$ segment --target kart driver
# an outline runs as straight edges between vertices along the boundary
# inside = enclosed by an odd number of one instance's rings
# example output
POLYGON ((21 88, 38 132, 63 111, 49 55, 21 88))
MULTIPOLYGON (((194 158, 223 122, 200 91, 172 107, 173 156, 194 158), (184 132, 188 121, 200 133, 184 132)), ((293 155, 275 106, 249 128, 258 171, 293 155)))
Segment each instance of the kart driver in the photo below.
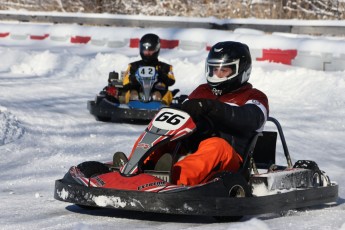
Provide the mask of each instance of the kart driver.
POLYGON ((160 39, 157 35, 153 34, 145 34, 140 41, 140 55, 142 59, 138 61, 130 63, 127 68, 126 73, 123 80, 123 88, 126 92, 125 97, 125 101, 127 104, 129 100, 139 100, 140 90, 140 85, 136 78, 136 74, 140 67, 150 66, 155 68, 156 73, 158 74, 157 81, 154 85, 152 89, 151 94, 153 100, 161 100, 164 104, 169 105, 172 101, 173 97, 172 93, 168 89, 168 87, 173 85, 175 82, 172 66, 166 63, 162 62, 158 60, 158 56, 160 51, 160 39))
MULTIPOLYGON (((230 41, 216 43, 211 49, 206 60, 206 70, 205 72, 207 83, 199 85, 188 97, 186 101, 182 104, 181 108, 191 116, 197 127, 196 132, 184 140, 182 151, 183 156, 173 165, 171 175, 171 183, 179 185, 195 185, 205 183, 211 179, 217 172, 226 171, 234 172, 238 171, 242 163, 246 149, 250 142, 257 132, 261 132, 268 117, 269 109, 267 96, 262 92, 255 88, 248 82, 252 68, 250 51, 247 45, 242 43, 230 41)), ((157 171, 161 162, 164 169, 172 163, 171 150, 175 148, 175 142, 170 142, 168 145, 164 145, 153 152, 144 160, 144 167, 148 169, 154 166, 157 171)), ((140 141, 141 136, 136 142, 140 141)), ((123 158, 126 158, 122 152, 123 158)))
POLYGON ((248 82, 251 71, 251 57, 249 49, 247 45, 237 42, 227 41, 217 43, 211 48, 206 61, 206 77, 207 83, 199 86, 189 95, 188 99, 182 105, 182 109, 190 114, 199 129, 204 129, 197 125, 206 123, 205 116, 213 123, 213 129, 211 133, 210 129, 207 134, 200 132, 193 134, 188 141, 188 145, 192 154, 188 154, 185 158, 179 161, 173 166, 172 177, 172 182, 177 184, 194 185, 206 182, 216 173, 222 171, 227 171, 236 172, 240 167, 246 147, 255 133, 262 130, 267 118, 269 109, 268 104, 268 99, 264 93, 256 89, 248 82), (189 144, 196 144, 194 147, 189 144))

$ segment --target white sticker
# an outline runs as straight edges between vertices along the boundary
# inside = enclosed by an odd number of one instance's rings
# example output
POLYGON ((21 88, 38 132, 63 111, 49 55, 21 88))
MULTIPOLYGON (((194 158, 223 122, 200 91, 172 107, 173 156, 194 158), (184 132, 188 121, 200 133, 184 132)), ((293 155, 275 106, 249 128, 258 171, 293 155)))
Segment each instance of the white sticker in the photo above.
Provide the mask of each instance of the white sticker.
POLYGON ((160 110, 160 111, 156 116, 153 122, 153 126, 160 129, 169 130, 176 130, 183 126, 188 120, 190 117, 188 113, 182 111, 166 108, 160 110))

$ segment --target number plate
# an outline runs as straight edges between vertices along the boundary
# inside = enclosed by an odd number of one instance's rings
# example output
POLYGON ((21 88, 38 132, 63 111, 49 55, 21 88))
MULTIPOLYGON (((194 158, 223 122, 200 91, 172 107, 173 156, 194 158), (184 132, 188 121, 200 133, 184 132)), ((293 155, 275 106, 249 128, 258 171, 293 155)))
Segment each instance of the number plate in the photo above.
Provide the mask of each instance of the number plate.
POLYGON ((147 66, 143 66, 138 69, 138 73, 141 78, 152 78, 154 77, 156 72, 155 67, 147 66))
POLYGON ((167 130, 174 130, 178 129, 184 125, 187 122, 190 117, 188 113, 182 111, 170 109, 168 108, 164 108, 158 113, 154 119, 153 124, 153 126, 158 127, 156 128, 167 130))

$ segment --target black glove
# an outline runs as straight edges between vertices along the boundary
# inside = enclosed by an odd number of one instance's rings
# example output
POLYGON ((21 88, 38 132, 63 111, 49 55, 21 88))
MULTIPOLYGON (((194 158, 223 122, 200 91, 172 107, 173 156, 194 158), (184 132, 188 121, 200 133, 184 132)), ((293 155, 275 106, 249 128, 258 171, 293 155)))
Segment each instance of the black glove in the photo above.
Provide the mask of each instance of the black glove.
POLYGON ((186 101, 182 104, 181 109, 189 114, 196 123, 200 118, 203 114, 203 116, 207 116, 209 112, 213 109, 213 100, 207 99, 191 99, 186 101))
POLYGON ((188 151, 194 152, 198 149, 199 143, 203 140, 208 138, 212 136, 216 133, 213 122, 208 116, 208 115, 213 109, 214 100, 204 99, 193 99, 185 101, 181 106, 181 109, 188 113, 192 118, 195 123, 197 128, 195 132, 190 136, 186 140, 186 144, 185 146, 188 151))
POLYGON ((158 90, 166 90, 167 88, 165 84, 161 82, 157 82, 156 84, 155 82, 154 88, 158 90))

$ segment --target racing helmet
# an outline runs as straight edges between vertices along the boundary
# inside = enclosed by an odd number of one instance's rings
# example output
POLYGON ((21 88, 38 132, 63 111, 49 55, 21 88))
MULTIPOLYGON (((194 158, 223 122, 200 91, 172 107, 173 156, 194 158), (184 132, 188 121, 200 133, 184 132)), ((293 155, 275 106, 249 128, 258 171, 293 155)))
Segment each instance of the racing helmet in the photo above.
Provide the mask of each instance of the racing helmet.
POLYGON ((143 61, 148 63, 153 62, 158 60, 158 56, 160 51, 160 38, 155 34, 154 34, 148 33, 150 34, 146 34, 141 38, 140 43, 140 55, 143 61), (145 50, 154 51, 152 55, 144 55, 144 52, 145 50))
POLYGON ((249 47, 245 44, 238 42, 228 41, 220 42, 214 45, 211 49, 206 60, 205 68, 205 72, 206 78, 208 83, 212 89, 213 94, 217 95, 221 95, 235 90, 241 86, 244 83, 248 81, 250 76, 251 70, 251 57, 249 47), (231 70, 227 76, 218 77, 215 73, 215 71, 220 68, 230 68, 231 70))

